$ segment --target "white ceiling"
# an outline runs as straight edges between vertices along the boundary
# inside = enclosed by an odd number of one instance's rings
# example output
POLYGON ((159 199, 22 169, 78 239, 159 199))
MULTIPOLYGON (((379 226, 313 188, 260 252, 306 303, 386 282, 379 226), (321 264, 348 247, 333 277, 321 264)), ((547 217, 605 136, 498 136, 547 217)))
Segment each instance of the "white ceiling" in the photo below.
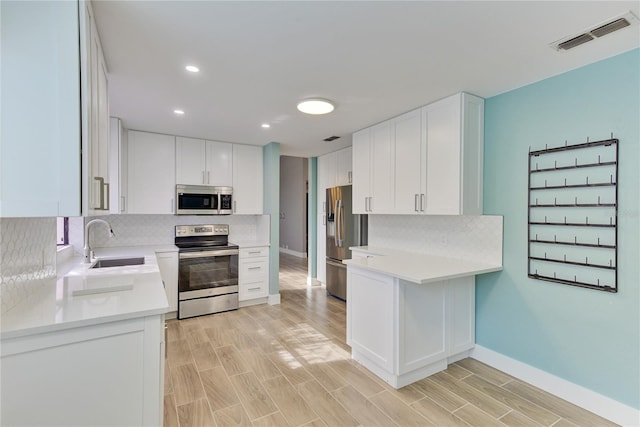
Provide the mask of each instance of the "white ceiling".
POLYGON ((92 1, 108 68, 111 115, 121 117, 127 128, 215 140, 263 145, 273 141, 281 143, 281 154, 306 157, 319 155, 350 145, 352 132, 463 90, 485 98, 636 48, 640 46, 640 25, 629 27, 568 51, 556 52, 548 44, 630 11, 640 17, 639 1, 532 1, 417 1, 409 2, 329 1, 257 2, 235 1, 92 1), (311 95, 335 100, 337 110, 326 116, 307 116, 295 110, 298 101, 311 95), (202 70, 197 76, 183 71, 186 64, 196 64, 202 70), (342 137, 331 143, 321 141, 332 134, 342 137), (185 115, 180 117, 173 114, 174 108, 184 109, 185 115), (271 129, 261 129, 261 123, 270 123, 271 129))

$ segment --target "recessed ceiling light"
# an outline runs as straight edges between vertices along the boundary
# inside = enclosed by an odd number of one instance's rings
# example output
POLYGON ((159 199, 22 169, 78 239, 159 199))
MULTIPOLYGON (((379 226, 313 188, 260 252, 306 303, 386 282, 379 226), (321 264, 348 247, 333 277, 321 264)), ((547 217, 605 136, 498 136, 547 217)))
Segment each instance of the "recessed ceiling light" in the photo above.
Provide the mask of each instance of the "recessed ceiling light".
POLYGON ((317 98, 308 98, 298 103, 297 108, 300 111, 307 114, 317 115, 326 114, 332 112, 335 108, 333 104, 329 101, 325 99, 317 98))
POLYGON ((264 123, 260 126, 263 128, 270 128, 270 124, 266 123, 264 123))
POLYGON ((188 71, 194 73, 196 73, 200 71, 198 67, 193 65, 188 65, 184 68, 188 71))
POLYGON ((179 109, 175 109, 174 112, 177 115, 184 115, 185 112, 184 111, 179 109))

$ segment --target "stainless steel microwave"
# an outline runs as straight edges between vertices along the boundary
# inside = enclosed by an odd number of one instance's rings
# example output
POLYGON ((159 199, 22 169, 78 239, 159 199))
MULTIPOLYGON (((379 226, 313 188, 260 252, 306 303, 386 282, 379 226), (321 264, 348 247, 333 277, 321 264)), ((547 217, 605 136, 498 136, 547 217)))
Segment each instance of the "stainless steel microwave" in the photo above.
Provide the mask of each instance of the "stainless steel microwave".
POLYGON ((176 214, 181 215, 225 215, 232 214, 233 209, 232 196, 232 187, 209 186, 191 185, 179 185, 176 185, 176 214))

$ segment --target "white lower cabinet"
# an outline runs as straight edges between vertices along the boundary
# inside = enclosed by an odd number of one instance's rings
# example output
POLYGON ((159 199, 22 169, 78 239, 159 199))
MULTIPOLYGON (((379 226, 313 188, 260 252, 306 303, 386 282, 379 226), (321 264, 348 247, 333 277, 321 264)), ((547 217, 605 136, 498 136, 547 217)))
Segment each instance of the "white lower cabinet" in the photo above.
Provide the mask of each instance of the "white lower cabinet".
POLYGON ((164 315, 150 316, 38 334, 10 339, 3 339, 1 360, 1 425, 62 425, 66 426, 113 425, 125 426, 162 425, 163 413, 164 349, 164 315))
POLYGON ((240 249, 238 271, 239 281, 238 298, 240 306, 244 306, 263 303, 267 302, 267 298, 269 294, 269 248, 265 246, 258 247, 244 248, 240 249))
POLYGON ((349 265, 348 269, 347 322, 347 342, 352 348, 352 357, 395 388, 400 388, 445 369, 447 365, 467 356, 475 341, 475 280, 473 276, 422 284, 411 283, 387 275, 375 273, 349 265))
POLYGON ((178 308, 178 252, 158 252, 156 255, 158 265, 169 304, 169 312, 177 312, 178 308))

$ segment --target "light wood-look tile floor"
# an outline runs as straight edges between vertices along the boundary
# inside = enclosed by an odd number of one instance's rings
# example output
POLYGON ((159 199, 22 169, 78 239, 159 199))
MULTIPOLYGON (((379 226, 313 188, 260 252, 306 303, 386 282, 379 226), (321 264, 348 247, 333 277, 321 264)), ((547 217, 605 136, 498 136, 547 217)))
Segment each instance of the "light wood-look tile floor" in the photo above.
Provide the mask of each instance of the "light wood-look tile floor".
POLYGON ((306 287, 306 260, 281 254, 280 285, 281 305, 260 305, 198 318, 168 322, 168 335, 164 406, 164 426, 200 426, 456 426, 609 426, 613 423, 472 359, 466 359, 449 366, 447 370, 398 390, 394 389, 350 359, 350 349, 345 342, 345 303, 327 296, 322 287, 306 287))

